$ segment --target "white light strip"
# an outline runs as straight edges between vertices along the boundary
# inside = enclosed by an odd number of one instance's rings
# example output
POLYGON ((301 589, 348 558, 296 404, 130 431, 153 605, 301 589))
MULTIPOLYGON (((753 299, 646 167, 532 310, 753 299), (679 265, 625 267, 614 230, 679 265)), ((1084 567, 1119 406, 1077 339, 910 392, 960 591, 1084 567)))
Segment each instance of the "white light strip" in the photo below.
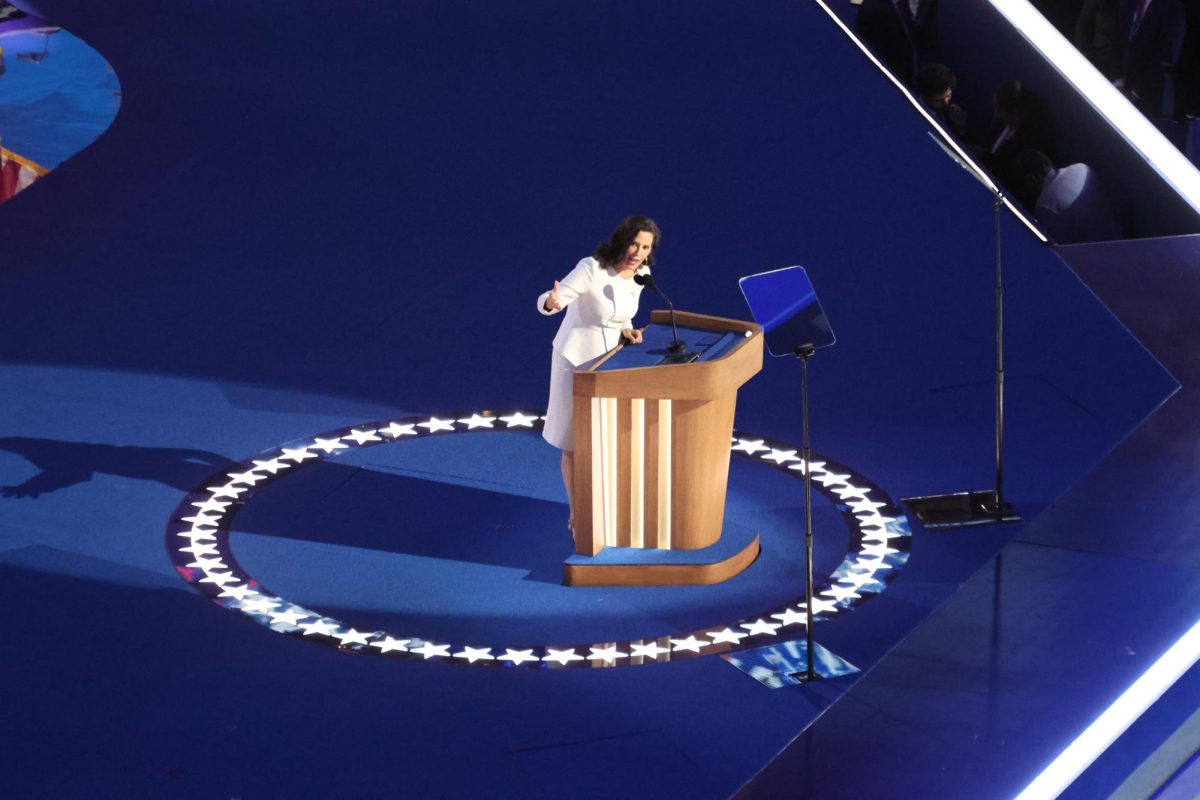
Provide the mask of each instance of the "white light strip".
POLYGON ((1200 659, 1200 621, 1198 621, 1111 705, 1019 794, 1015 800, 1050 800, 1057 797, 1188 670, 1200 659))
POLYGON ((990 0, 992 6, 1009 21, 1020 34, 1052 64, 1055 68, 1121 135, 1194 210, 1200 212, 1200 172, 1156 127, 1026 0, 990 0))
POLYGON ((912 93, 909 88, 899 81, 875 56, 870 50, 823 0, 816 0, 817 3, 843 32, 850 38, 869 60, 888 78, 932 128, 940 133, 942 139, 947 146, 990 191, 1000 196, 1003 203, 1016 218, 1042 242, 1048 242, 1047 238, 1023 212, 1009 200, 1003 189, 990 179, 988 174, 968 151, 959 145, 955 136, 944 128, 940 123, 912 93))

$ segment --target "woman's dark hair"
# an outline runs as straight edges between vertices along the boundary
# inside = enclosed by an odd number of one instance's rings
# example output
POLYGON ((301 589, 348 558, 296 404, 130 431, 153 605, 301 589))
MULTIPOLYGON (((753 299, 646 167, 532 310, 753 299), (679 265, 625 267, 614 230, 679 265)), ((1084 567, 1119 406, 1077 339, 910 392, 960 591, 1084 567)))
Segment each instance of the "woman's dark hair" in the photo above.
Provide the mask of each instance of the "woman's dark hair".
POLYGON ((624 219, 613 232, 607 241, 597 246, 592 256, 604 267, 611 267, 623 258, 629 246, 640 232, 652 233, 653 238, 651 250, 644 263, 648 266, 654 266, 654 253, 660 242, 661 232, 657 224, 650 218, 643 216, 631 216, 624 219))

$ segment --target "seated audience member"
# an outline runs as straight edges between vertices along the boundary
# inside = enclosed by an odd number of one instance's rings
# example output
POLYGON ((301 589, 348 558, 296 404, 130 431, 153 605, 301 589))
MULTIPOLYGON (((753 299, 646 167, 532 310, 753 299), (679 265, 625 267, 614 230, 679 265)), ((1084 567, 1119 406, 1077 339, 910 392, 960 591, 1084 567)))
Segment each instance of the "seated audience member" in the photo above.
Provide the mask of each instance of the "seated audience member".
POLYGON ((1117 24, 1122 0, 1086 0, 1075 23, 1073 40, 1075 45, 1093 64, 1104 75, 1111 80, 1117 77, 1119 70, 1117 59, 1117 24))
POLYGON ((1047 155, 1034 150, 1027 150, 1020 153, 1015 160, 1016 170, 1020 177, 1016 190, 1018 199, 1032 211, 1047 234, 1059 244, 1112 240, 1122 238, 1110 201, 1094 170, 1079 162, 1056 170, 1047 155))
POLYGON ((870 47, 887 68, 905 85, 912 85, 916 63, 935 52, 937 44, 937 0, 864 0, 855 17, 855 31, 859 38, 870 47))
POLYGON ((959 106, 952 102, 953 91, 957 84, 956 75, 951 69, 941 64, 930 64, 921 68, 916 74, 914 85, 919 98, 933 116, 937 118, 942 126, 960 138, 965 137, 967 130, 967 113, 959 106))
POLYGON ((1044 104, 1040 96, 1024 87, 1019 80, 1011 80, 999 86, 993 94, 992 103, 995 121, 992 134, 983 148, 982 156, 985 164, 1004 184, 1012 186, 1016 177, 1012 168, 1016 157, 1023 150, 1031 149, 1047 152, 1051 150, 1048 122, 1044 104))
POLYGON ((1117 17, 1117 40, 1120 48, 1117 84, 1148 117, 1171 116, 1174 112, 1174 71, 1183 45, 1186 23, 1185 10, 1180 0, 1124 0, 1117 17))

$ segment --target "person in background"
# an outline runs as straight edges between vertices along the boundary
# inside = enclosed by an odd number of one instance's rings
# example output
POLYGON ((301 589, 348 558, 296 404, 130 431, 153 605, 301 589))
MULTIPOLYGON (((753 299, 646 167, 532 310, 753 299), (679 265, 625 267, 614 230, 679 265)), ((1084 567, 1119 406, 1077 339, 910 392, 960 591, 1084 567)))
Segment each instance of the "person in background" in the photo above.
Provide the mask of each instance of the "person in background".
POLYGON ((961 107, 952 102, 953 91, 957 84, 956 74, 948 67, 941 64, 928 64, 918 70, 915 77, 914 86, 920 100, 931 114, 948 130, 960 139, 965 138, 967 131, 967 114, 961 107))
POLYGON ((1121 231, 1108 196, 1094 170, 1086 164, 1078 163, 1056 169, 1045 154, 1035 150, 1024 150, 1015 159, 1016 172, 1019 176, 1016 192, 1019 200, 1032 211, 1047 234, 1059 244, 1114 240, 1122 238, 1121 231))
POLYGON ((1117 37, 1120 49, 1118 78, 1115 82, 1148 117, 1166 117, 1174 114, 1174 73, 1186 32, 1186 15, 1181 0, 1124 0, 1117 17, 1117 37))
POLYGON ((1117 55, 1117 29, 1121 0, 1085 0, 1074 27, 1073 40, 1075 45, 1093 64, 1104 75, 1111 80, 1117 77, 1119 70, 1117 55))
POLYGON ((912 84, 917 64, 933 56, 937 48, 937 0, 863 0, 855 16, 855 31, 859 38, 873 50, 876 55, 896 78, 906 85, 912 84))
POLYGON ((649 217, 631 216, 622 221, 606 242, 597 247, 592 256, 582 259, 569 274, 537 298, 537 308, 544 316, 566 311, 553 342, 551 379, 543 436, 552 445, 562 450, 561 467, 569 505, 568 529, 574 534, 574 506, 573 375, 623 342, 634 344, 642 342, 642 331, 632 327, 632 318, 637 312, 642 286, 632 278, 636 275, 648 275, 661 237, 659 226, 649 217))
POLYGON ((993 94, 992 103, 995 121, 993 131, 981 153, 982 159, 990 171, 1003 183, 1011 187, 1016 179, 1013 167, 1016 156, 1023 150, 1031 149, 1047 152, 1051 151, 1048 121, 1045 105, 1040 96, 1024 87, 1019 80, 1011 80, 1000 85, 993 94))

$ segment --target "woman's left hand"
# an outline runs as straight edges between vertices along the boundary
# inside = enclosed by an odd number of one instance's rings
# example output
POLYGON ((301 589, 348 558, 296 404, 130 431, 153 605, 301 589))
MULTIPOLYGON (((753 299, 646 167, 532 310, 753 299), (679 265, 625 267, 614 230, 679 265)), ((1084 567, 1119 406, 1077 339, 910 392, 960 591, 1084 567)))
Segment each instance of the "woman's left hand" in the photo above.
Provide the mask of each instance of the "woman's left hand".
POLYGON ((622 329, 622 335, 627 342, 631 344, 640 344, 643 340, 642 329, 622 329))

